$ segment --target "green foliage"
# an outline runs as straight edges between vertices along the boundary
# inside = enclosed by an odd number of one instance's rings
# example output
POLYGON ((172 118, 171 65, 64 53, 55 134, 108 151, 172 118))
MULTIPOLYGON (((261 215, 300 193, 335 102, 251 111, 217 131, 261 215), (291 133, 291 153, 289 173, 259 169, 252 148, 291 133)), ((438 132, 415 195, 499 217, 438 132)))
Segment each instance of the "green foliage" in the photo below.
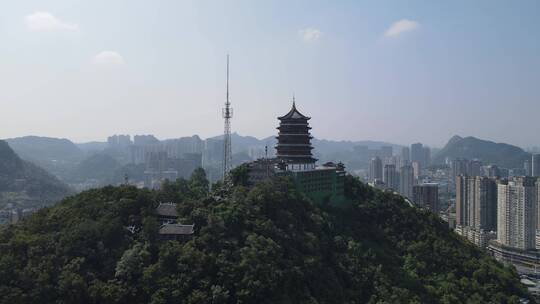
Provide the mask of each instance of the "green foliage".
POLYGON ((189 189, 190 189, 192 193, 194 193, 196 197, 200 197, 201 198, 207 195, 208 195, 209 189, 209 182, 206 175, 205 171, 201 168, 196 168, 198 169, 195 169, 191 176, 189 184, 189 189))
POLYGON ((239 166, 230 171, 230 175, 233 183, 236 186, 240 186, 238 185, 244 186, 248 186, 248 177, 249 179, 248 173, 248 169, 247 164, 243 164, 239 166))
POLYGON ((116 266, 115 277, 128 281, 135 281, 139 278, 148 259, 150 254, 147 247, 140 243, 136 242, 133 247, 125 251, 121 258, 118 262, 116 266))
POLYGON ((514 270, 504 267, 448 230, 443 222, 434 215, 408 206, 400 197, 371 189, 352 177, 346 177, 346 193, 353 203, 341 208, 315 206, 304 200, 287 179, 260 184, 252 188, 234 187, 226 197, 214 197, 208 193, 204 172, 199 171, 189 179, 166 183, 160 191, 140 190, 130 187, 109 187, 85 192, 39 212, 20 223, 0 231, 0 303, 308 303, 517 303, 519 298, 527 297, 514 270), (158 202, 166 199, 178 203, 179 217, 184 224, 195 224, 196 232, 192 237, 181 241, 159 241, 157 234, 159 224, 152 212, 158 202), (136 226, 135 234, 129 231, 126 226, 136 226))

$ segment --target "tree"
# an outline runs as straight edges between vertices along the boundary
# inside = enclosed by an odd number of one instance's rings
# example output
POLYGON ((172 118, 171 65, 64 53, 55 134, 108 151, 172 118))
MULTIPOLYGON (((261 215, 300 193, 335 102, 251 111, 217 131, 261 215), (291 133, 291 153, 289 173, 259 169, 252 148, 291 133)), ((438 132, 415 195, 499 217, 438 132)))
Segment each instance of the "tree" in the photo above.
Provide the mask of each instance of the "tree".
POLYGON ((127 281, 132 281, 138 278, 142 274, 145 264, 148 260, 150 255, 147 248, 148 246, 138 242, 136 242, 133 247, 125 251, 121 258, 117 263, 115 273, 115 277, 127 281))
POLYGON ((276 179, 249 187, 235 186, 223 196, 206 196, 204 171, 198 171, 189 181, 179 180, 160 190, 137 189, 129 186, 94 189, 69 198, 52 207, 41 210, 18 224, 0 228, 0 303, 346 303, 518 303, 519 299, 530 299, 515 270, 502 265, 449 230, 437 216, 409 206, 400 196, 371 189, 354 178, 347 176, 345 190, 351 203, 338 207, 313 205, 302 197, 289 179, 276 179), (182 223, 195 224, 195 234, 180 240, 164 241, 157 238, 159 223, 154 212, 158 199, 176 194, 180 199, 177 210, 182 223), (127 226, 134 226, 139 229, 127 230, 127 226))
POLYGON ((192 194, 193 194, 194 198, 202 198, 208 195, 209 191, 209 182, 207 178, 206 173, 203 168, 198 168, 196 169, 195 169, 190 178, 189 183, 189 189, 192 194))

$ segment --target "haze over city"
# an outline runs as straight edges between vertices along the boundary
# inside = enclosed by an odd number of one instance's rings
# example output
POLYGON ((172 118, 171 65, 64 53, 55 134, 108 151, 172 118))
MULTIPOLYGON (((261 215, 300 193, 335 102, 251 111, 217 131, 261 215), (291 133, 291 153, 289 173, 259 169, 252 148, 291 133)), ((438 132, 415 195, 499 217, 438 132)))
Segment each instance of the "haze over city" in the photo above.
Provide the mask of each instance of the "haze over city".
POLYGON ((540 106, 540 89, 536 84, 540 71, 540 40, 534 30, 540 27, 536 14, 540 8, 539 1, 491 1, 413 2, 343 1, 337 3, 320 1, 233 2, 179 1, 10 1, 2 4, 0 12, 0 73, 1 89, 0 138, 34 135, 66 137, 77 142, 104 139, 112 133, 154 134, 160 138, 170 138, 195 134, 206 137, 222 133, 221 109, 225 93, 225 56, 231 53, 231 99, 234 110, 233 131, 262 138, 270 135, 276 116, 289 106, 294 93, 300 108, 313 116, 314 135, 319 138, 355 140, 374 139, 403 144, 419 141, 441 147, 453 134, 468 135, 525 146, 538 144, 536 121, 540 106))

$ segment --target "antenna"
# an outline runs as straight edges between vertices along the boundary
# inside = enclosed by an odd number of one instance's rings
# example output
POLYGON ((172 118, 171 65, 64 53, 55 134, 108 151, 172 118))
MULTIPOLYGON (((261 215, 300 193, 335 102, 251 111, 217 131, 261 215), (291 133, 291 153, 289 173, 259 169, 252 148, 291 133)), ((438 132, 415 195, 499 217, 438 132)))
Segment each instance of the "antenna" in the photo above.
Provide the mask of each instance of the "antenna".
POLYGON ((225 177, 232 167, 232 159, 231 136, 231 120, 233 113, 231 106, 230 108, 229 89, 229 56, 227 53, 227 59, 226 82, 226 99, 225 106, 222 110, 224 121, 224 147, 223 170, 223 178, 225 181, 225 177))
POLYGON ((230 105, 229 94, 229 54, 227 54, 227 59, 226 80, 226 105, 230 105))

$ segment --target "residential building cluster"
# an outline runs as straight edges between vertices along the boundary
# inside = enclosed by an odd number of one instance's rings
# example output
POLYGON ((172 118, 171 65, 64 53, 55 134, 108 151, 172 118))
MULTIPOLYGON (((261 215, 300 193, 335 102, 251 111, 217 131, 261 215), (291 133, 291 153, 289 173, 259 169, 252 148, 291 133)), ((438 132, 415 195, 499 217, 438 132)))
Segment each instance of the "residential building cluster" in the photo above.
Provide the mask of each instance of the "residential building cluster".
MULTIPOLYGON (((430 210, 435 213, 439 213, 439 190, 440 184, 430 179, 426 179, 425 171, 431 164, 431 149, 421 143, 415 143, 408 147, 402 147, 400 155, 394 155, 392 147, 381 147, 380 151, 374 150, 374 154, 369 163, 369 173, 368 177, 370 185, 385 190, 397 192, 419 206, 430 210)), ((363 150, 367 149, 356 149, 356 151, 363 150)))
POLYGON ((503 168, 493 164, 486 164, 478 159, 457 158, 446 161, 446 166, 431 166, 431 150, 418 142, 408 147, 403 147, 399 154, 387 152, 383 156, 380 150, 372 150, 373 156, 369 162, 368 182, 374 187, 389 191, 397 192, 417 206, 431 210, 449 222, 450 227, 473 243, 488 250, 496 257, 505 261, 519 261, 540 266, 540 231, 540 154, 535 154, 524 162, 523 168, 503 168))
POLYGON ((539 164, 540 155, 532 155, 531 160, 525 161, 523 172, 516 170, 506 170, 492 165, 484 166, 478 160, 470 161, 459 159, 454 160, 451 167, 452 175, 455 181, 455 231, 468 239, 475 244, 486 249, 497 259, 526 267, 540 267, 540 240, 538 232, 540 231, 540 170, 535 177, 536 171, 532 164, 539 164))

